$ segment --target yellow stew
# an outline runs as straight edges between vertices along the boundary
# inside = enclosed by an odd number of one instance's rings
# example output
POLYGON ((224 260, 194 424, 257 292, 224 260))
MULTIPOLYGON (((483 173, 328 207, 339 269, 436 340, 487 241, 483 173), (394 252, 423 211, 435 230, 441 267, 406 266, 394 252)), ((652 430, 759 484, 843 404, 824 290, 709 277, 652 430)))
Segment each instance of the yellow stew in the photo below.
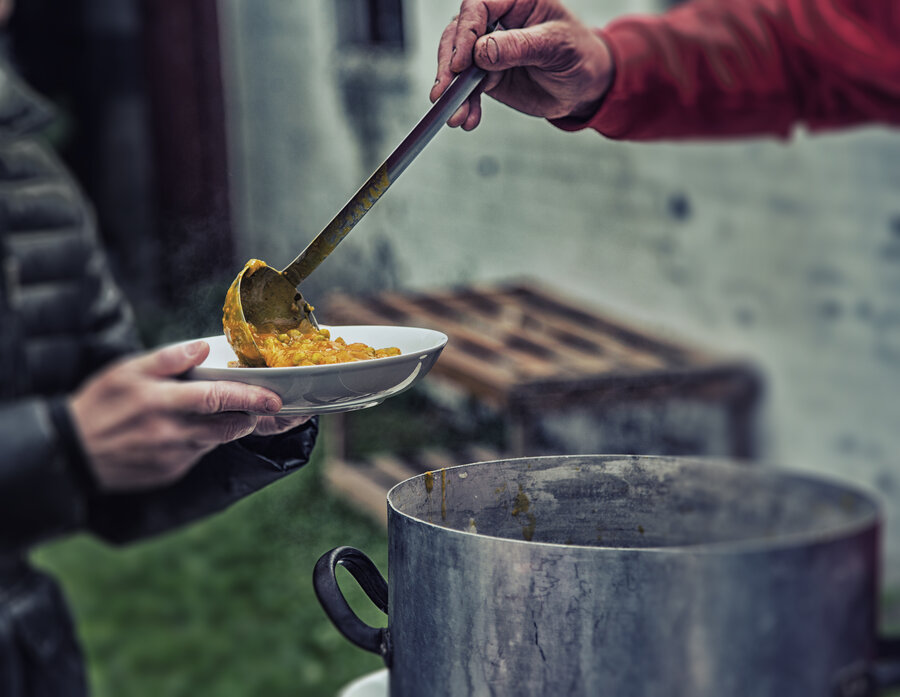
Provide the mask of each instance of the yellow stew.
POLYGON ((282 367, 323 365, 356 361, 391 356, 400 355, 400 350, 394 347, 375 349, 363 343, 346 343, 341 337, 331 340, 329 330, 321 329, 310 332, 302 332, 298 329, 291 329, 282 333, 261 331, 255 326, 249 325, 254 340, 268 367, 282 367))

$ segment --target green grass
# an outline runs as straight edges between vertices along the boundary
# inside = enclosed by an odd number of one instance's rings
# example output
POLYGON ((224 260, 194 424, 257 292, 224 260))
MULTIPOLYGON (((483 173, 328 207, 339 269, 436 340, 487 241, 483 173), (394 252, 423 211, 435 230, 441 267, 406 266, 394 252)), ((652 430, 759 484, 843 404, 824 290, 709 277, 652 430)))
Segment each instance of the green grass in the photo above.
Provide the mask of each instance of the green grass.
MULTIPOLYGON (((72 606, 90 668, 92 688, 96 697, 164 697, 331 696, 355 677, 383 667, 380 658, 353 646, 333 628, 316 600, 310 577, 317 557, 337 545, 348 544, 365 551, 386 575, 387 538, 384 530, 326 490, 321 483, 321 448, 310 465, 215 517, 163 537, 127 547, 112 548, 84 534, 40 549, 34 556, 35 563, 55 574, 61 581, 72 606)), ((340 569, 341 583, 352 606, 372 625, 384 626, 386 619, 365 597, 347 573, 340 569)))

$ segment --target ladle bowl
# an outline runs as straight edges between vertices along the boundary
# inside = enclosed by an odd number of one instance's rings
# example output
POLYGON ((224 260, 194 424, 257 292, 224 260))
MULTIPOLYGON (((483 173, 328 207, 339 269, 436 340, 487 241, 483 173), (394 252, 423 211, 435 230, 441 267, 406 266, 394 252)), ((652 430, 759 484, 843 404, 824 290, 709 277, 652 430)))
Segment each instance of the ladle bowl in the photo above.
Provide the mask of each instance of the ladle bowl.
MULTIPOLYGON (((474 64, 457 75, 453 82, 405 138, 329 223, 287 267, 279 271, 258 260, 250 260, 236 277, 226 296, 223 319, 224 333, 242 363, 251 367, 262 367, 266 365, 249 325, 270 331, 274 328, 284 331, 298 327, 301 331, 318 329, 318 325, 312 313, 312 306, 304 300, 297 287, 337 246, 424 148, 459 107, 479 86, 486 73, 474 64)), ((493 31, 498 25, 488 26, 488 31, 493 31)))
POLYGON ((266 363, 254 339, 251 326, 269 331, 294 329, 299 328, 303 331, 312 331, 319 328, 313 313, 313 307, 305 301, 299 290, 278 271, 259 260, 251 259, 244 267, 228 289, 223 310, 223 328, 225 336, 242 364, 251 367, 265 367, 266 363))

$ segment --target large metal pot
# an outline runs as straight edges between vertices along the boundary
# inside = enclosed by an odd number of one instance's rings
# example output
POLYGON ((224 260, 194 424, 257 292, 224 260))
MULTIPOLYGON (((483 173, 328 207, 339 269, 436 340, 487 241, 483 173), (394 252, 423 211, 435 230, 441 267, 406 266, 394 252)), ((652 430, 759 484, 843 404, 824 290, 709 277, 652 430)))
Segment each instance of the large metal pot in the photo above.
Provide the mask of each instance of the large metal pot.
POLYGON ((888 643, 877 638, 880 510, 866 493, 818 479, 766 468, 683 459, 621 456, 569 456, 497 461, 455 467, 411 478, 395 486, 388 495, 389 588, 365 554, 345 546, 320 558, 313 577, 320 602, 340 631, 358 645, 381 654, 390 668, 390 697, 524 696, 801 697, 872 695, 894 679, 893 663, 878 661, 888 643), (334 576, 338 564, 347 567, 389 619, 387 628, 370 628, 355 616, 342 596, 334 576))

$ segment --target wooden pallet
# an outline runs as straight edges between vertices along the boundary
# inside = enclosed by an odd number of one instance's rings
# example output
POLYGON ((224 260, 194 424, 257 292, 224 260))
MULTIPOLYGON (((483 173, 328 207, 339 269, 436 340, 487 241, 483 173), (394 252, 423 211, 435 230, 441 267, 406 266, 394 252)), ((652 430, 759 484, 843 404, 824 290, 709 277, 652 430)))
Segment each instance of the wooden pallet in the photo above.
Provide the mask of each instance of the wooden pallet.
MULTIPOLYGON (((324 299, 319 317, 334 325, 371 324, 426 327, 447 333, 449 341, 422 387, 452 385, 452 392, 476 399, 505 417, 507 428, 506 457, 546 454, 572 445, 572 441, 548 445, 548 419, 590 419, 592 423, 609 424, 610 410, 653 408, 687 399, 714 407, 717 414, 724 414, 721 440, 728 443, 727 452, 690 452, 742 458, 754 456, 755 411, 762 383, 752 366, 660 337, 564 297, 535 282, 527 281, 418 292, 386 292, 367 297, 334 294, 324 299)), ((363 463, 345 460, 348 415, 332 415, 331 461, 326 465, 330 484, 383 520, 386 515, 385 496, 390 486, 407 477, 442 466, 493 459, 467 453, 439 454, 443 465, 423 464, 388 455, 371 458, 363 463)), ((693 436, 702 440, 712 427, 703 422, 693 436)), ((685 454, 650 450, 659 454, 685 454)), ((686 438, 687 448, 696 442, 686 438)))
POLYGON ((509 284, 468 286, 452 290, 407 293, 389 292, 365 298, 336 294, 327 297, 323 314, 331 324, 387 324, 425 327, 442 331, 451 338, 432 374, 450 380, 477 397, 501 408, 512 407, 522 394, 539 390, 545 398, 550 391, 567 394, 588 378, 690 372, 716 365, 716 359, 694 348, 670 342, 585 308, 582 304, 565 299, 533 281, 509 284))

